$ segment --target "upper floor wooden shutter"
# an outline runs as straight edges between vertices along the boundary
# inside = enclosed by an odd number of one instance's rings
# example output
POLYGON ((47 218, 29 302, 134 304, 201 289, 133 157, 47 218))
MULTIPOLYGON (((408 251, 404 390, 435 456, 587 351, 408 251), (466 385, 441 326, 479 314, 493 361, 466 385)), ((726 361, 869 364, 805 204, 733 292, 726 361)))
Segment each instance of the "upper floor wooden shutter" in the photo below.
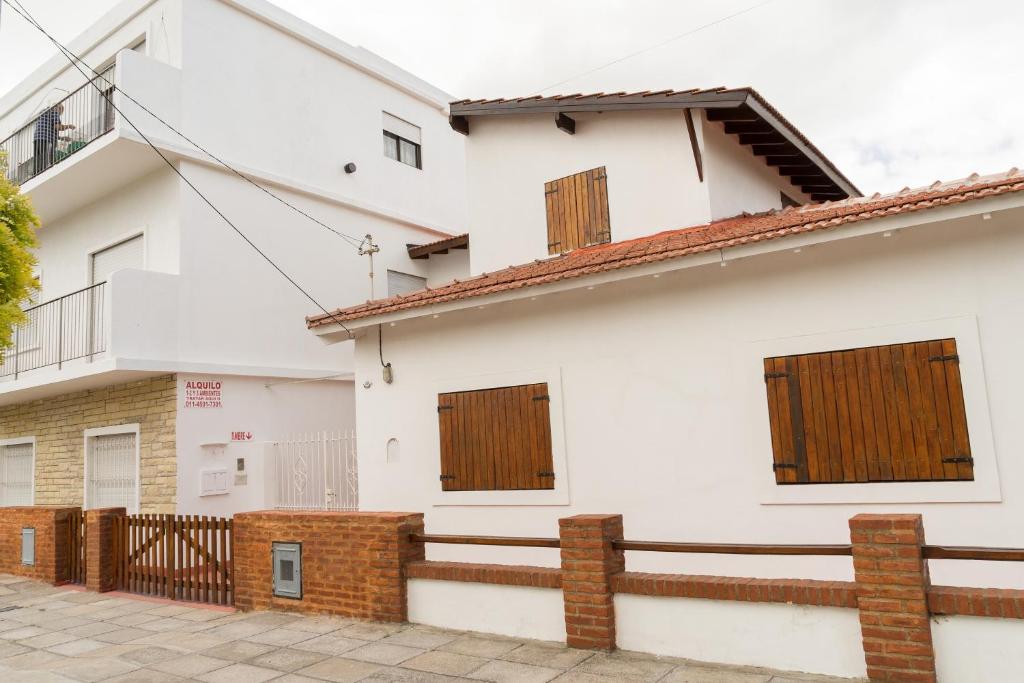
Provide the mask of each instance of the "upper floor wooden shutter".
POLYGON ((974 475, 955 339, 943 339, 764 359, 764 367, 776 480, 778 484, 912 481, 973 480, 974 475))
POLYGON ((607 191, 607 180, 605 166, 586 171, 545 183, 545 191, 549 254, 564 253, 580 247, 611 241, 607 191))
POLYGON ((440 437, 442 491, 545 489, 554 489, 554 479, 549 410, 550 399, 546 382, 481 390, 445 393, 438 396, 438 413, 440 437))

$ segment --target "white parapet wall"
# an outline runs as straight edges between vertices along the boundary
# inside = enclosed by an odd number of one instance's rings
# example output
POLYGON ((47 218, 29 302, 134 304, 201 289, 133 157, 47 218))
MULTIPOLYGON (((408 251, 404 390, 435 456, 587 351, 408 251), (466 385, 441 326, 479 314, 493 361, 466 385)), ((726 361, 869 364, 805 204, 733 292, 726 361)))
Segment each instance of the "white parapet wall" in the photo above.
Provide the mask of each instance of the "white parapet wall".
POLYGON ((933 617, 932 630, 936 659, 936 668, 939 680, 960 683, 986 683, 1019 681, 1024 679, 1024 620, 987 618, 965 616, 933 617))
POLYGON ((857 610, 767 603, 756 603, 616 594, 615 599, 617 644, 620 649, 631 650, 708 662, 766 667, 783 670, 847 677, 865 677, 866 670, 857 610))
POLYGON ((562 592, 556 589, 513 586, 411 578, 408 582, 408 618, 410 622, 440 627, 551 641, 565 642, 566 638, 562 592))

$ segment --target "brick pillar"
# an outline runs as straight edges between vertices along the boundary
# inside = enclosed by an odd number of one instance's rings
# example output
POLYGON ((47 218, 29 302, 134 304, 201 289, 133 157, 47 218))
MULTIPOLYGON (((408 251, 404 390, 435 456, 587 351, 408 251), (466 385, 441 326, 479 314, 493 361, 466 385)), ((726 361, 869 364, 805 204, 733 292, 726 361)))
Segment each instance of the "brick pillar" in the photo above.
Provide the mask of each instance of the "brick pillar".
POLYGON ((612 540, 623 539, 623 521, 621 515, 579 515, 559 520, 563 593, 568 646, 586 649, 613 650, 616 645, 614 605, 610 576, 625 571, 624 552, 612 549, 612 540))
POLYGON ((921 516, 916 514, 860 514, 849 520, 863 644, 870 681, 882 683, 934 683, 936 679, 934 652, 927 604, 928 570, 920 548, 924 543, 924 533, 921 516))
POLYGON ((94 509, 85 511, 85 549, 86 589, 103 593, 114 589, 114 545, 113 519, 126 514, 126 508, 112 508, 94 509))

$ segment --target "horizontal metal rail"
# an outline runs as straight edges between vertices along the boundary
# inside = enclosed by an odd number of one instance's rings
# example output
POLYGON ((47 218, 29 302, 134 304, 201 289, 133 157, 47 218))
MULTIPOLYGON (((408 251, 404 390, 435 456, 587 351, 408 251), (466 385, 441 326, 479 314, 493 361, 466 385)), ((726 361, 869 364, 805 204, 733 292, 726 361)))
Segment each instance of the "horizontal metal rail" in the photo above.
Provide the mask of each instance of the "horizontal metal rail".
POLYGON ((0 143, 0 153, 4 158, 6 176, 13 183, 21 185, 82 149, 114 128, 114 110, 110 99, 115 91, 113 65, 91 81, 34 115, 32 119, 0 143))
POLYGON ((615 550, 718 554, 763 555, 807 555, 830 556, 852 556, 852 545, 776 545, 754 544, 711 544, 616 540, 611 543, 615 550))
POLYGON ((498 536, 439 535, 410 534, 409 538, 411 542, 449 544, 536 547, 559 548, 560 544, 559 538, 502 537, 498 536))
POLYGON ((922 549, 924 559, 947 559, 970 560, 1001 561, 1024 561, 1024 549, 980 547, 967 547, 945 546, 925 545, 922 549))

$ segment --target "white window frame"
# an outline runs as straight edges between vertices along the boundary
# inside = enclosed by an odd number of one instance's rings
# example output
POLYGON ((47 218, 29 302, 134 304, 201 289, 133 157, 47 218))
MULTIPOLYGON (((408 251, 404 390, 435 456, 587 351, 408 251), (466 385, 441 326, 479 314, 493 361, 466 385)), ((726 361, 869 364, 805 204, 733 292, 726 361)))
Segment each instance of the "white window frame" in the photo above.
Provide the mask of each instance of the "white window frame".
POLYGON ((752 341, 740 348, 735 367, 740 368, 738 394, 747 398, 745 421, 753 427, 746 431, 750 440, 746 449, 751 459, 747 464, 756 474, 760 503, 764 505, 943 503, 958 502, 1002 502, 1000 482, 989 410, 979 334, 976 316, 968 315, 867 328, 831 331, 777 339, 752 341), (971 481, 825 483, 779 486, 771 467, 773 460, 768 409, 763 378, 763 358, 821 352, 837 349, 859 348, 954 337, 956 342, 975 479, 971 481))
MULTIPOLYGON (((141 508, 141 444, 140 423, 125 424, 85 429, 83 433, 83 499, 83 510, 91 509, 88 498, 89 466, 89 443, 91 438, 100 436, 134 434, 135 438, 135 510, 136 514, 141 508)), ((129 509, 128 513, 132 515, 133 511, 129 509)))
POLYGON ((542 383, 547 383, 553 470, 555 474, 554 489, 544 489, 496 491, 442 491, 440 487, 441 464, 440 431, 437 419, 433 419, 431 473, 428 485, 432 487, 434 507, 453 506, 538 506, 569 505, 569 480, 564 422, 562 380, 560 367, 543 368, 478 375, 444 380, 436 384, 424 405, 424 409, 435 415, 438 394, 542 383))
POLYGON ((27 444, 31 444, 32 448, 31 483, 31 492, 29 505, 35 505, 36 479, 36 436, 27 436, 25 437, 19 437, 4 439, 0 439, 0 448, 7 446, 14 446, 27 444))

